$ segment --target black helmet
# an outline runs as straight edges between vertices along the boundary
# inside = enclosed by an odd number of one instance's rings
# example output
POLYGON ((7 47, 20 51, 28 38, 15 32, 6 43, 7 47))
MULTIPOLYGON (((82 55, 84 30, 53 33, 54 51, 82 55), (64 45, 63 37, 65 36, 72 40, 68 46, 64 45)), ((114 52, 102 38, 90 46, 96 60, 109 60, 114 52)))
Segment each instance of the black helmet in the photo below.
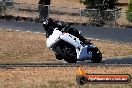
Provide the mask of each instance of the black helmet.
POLYGON ((53 19, 49 18, 48 18, 44 20, 43 23, 43 27, 46 29, 53 26, 53 19))

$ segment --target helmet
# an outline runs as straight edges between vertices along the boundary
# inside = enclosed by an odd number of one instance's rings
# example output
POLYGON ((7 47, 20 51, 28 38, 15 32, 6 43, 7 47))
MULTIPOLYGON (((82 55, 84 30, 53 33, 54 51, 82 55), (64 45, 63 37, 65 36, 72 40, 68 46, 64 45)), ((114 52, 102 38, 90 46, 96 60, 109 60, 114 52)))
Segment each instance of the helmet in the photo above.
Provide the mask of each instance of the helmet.
POLYGON ((43 22, 43 26, 45 29, 49 29, 48 28, 53 26, 53 20, 54 19, 48 18, 44 20, 43 22))

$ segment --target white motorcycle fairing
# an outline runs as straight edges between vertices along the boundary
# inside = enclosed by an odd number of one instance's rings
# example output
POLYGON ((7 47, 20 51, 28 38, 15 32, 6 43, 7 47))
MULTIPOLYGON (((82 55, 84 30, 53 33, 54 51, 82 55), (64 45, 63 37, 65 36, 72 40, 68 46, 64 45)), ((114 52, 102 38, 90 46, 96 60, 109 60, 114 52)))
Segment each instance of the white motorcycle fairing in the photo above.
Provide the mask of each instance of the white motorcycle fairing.
POLYGON ((46 44, 49 49, 55 42, 57 42, 60 36, 61 34, 62 36, 62 32, 58 30, 56 29, 58 28, 55 28, 52 35, 49 36, 49 38, 47 38, 46 44))
POLYGON ((61 39, 69 43, 75 47, 77 55, 77 59, 80 60, 90 60, 92 57, 92 52, 88 52, 88 45, 84 46, 82 45, 80 40, 78 40, 80 39, 68 33, 62 33, 64 34, 60 36, 60 40, 61 39))
POLYGON ((48 37, 46 43, 48 48, 52 48, 51 47, 53 44, 61 39, 67 42, 75 47, 77 55, 77 59, 80 60, 90 60, 92 57, 92 52, 88 52, 88 48, 89 46, 88 45, 84 46, 82 45, 80 40, 78 40, 80 39, 68 33, 63 33, 60 31, 56 29, 58 28, 54 29, 53 33, 51 33, 53 34, 49 36, 49 39, 48 37))
POLYGON ((80 41, 78 38, 68 33, 64 33, 60 36, 60 40, 61 39, 69 43, 75 47, 76 48, 80 47, 81 46, 80 41))

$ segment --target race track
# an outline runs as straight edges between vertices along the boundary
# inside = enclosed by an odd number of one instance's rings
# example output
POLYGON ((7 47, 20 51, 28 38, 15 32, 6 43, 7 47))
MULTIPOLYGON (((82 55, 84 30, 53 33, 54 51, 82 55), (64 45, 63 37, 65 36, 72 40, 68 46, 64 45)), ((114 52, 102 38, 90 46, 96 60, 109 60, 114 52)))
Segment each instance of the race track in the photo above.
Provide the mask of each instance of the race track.
POLYGON ((127 57, 114 58, 112 59, 102 60, 101 63, 94 63, 90 61, 83 61, 75 63, 68 63, 62 60, 63 61, 50 61, 40 62, 42 63, 38 62, 25 63, 21 63, 7 64, 0 64, 0 68, 5 68, 20 67, 72 67, 87 66, 132 66, 132 56, 129 56, 127 57))
MULTIPOLYGON (((109 40, 115 41, 122 42, 132 43, 132 29, 130 28, 112 28, 94 27, 86 26, 74 25, 72 26, 76 28, 81 31, 82 31, 82 33, 85 37, 90 38, 98 39, 109 40)), ((78 62, 75 64, 64 63, 64 61, 56 61, 50 62, 52 61, 47 62, 37 63, 38 62, 32 63, 26 63, 10 64, 0 64, 0 67, 55 67, 62 66, 60 67, 74 66, 72 67, 83 65, 96 65, 94 66, 103 65, 128 65, 132 66, 132 56, 127 56, 129 57, 124 57, 108 59, 104 60, 100 63, 93 63, 89 61, 82 62, 78 62)), ((0 21, 0 28, 11 29, 23 31, 40 32, 46 32, 43 29, 42 24, 40 23, 35 23, 21 22, 5 21, 0 21)))
MULTIPOLYGON (((132 41, 132 28, 110 28, 106 27, 108 28, 104 27, 106 28, 102 27, 96 27, 86 26, 74 25, 71 27, 74 27, 79 30, 82 31, 82 35, 83 35, 88 38, 101 39, 105 40, 109 40, 121 42, 127 42, 131 43, 132 41)), ((23 31, 39 32, 44 32, 43 28, 42 23, 36 23, 22 22, 6 21, 0 21, 0 28, 13 29, 23 31)))

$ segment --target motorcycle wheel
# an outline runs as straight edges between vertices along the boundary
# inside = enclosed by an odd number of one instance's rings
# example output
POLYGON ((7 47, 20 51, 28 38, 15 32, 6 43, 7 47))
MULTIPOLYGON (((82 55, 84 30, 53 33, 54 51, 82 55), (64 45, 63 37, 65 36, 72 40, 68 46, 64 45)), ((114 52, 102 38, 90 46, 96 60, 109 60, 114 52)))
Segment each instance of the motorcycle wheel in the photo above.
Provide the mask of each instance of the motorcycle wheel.
POLYGON ((62 42, 62 48, 61 46, 62 50, 62 51, 65 56, 64 60, 68 62, 69 63, 76 63, 77 61, 77 57, 76 59, 77 55, 76 52, 75 47, 66 42, 64 42, 64 45, 62 42))
POLYGON ((102 54, 98 48, 96 47, 92 49, 92 57, 91 61, 93 61, 95 63, 100 63, 102 59, 102 54))
POLYGON ((55 54, 56 58, 56 59, 61 60, 62 60, 63 57, 57 54, 55 54))

